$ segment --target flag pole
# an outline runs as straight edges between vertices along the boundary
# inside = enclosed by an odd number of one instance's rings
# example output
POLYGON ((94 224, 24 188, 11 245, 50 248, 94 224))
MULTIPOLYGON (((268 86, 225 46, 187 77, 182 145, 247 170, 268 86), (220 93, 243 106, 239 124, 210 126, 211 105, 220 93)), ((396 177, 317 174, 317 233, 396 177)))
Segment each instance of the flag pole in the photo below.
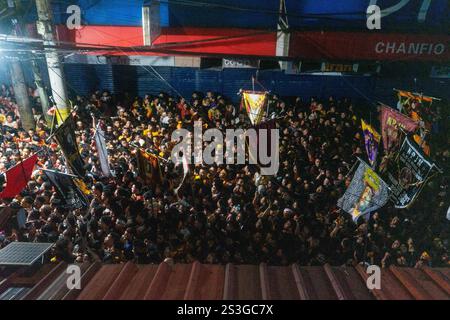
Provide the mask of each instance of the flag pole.
POLYGON ((166 163, 170 161, 160 156, 155 154, 149 153, 144 149, 142 147, 138 146, 134 143, 130 143, 131 146, 139 150, 143 151, 148 155, 155 157, 161 160, 166 162, 166 163))
POLYGON ((53 131, 55 126, 56 118, 56 111, 53 115, 52 120, 50 131, 50 136, 52 136, 53 135, 53 131))
POLYGON ((58 171, 50 169, 43 169, 43 171, 46 171, 58 174, 69 176, 73 178, 77 178, 78 179, 79 177, 75 175, 68 173, 58 171))
POLYGON ((357 159, 352 166, 348 172, 345 176, 344 179, 346 179, 354 170, 354 169, 356 166, 360 161, 360 160, 357 156, 357 159))

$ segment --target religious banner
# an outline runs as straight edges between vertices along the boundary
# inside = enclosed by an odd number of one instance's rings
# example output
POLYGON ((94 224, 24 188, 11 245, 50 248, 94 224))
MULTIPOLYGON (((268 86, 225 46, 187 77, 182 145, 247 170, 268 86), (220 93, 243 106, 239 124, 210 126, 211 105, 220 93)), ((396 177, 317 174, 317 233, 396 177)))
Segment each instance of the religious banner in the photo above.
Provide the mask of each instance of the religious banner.
POLYGON ((43 171, 50 181, 54 186, 63 201, 63 207, 70 210, 82 208, 88 206, 88 201, 85 195, 78 187, 79 181, 75 182, 76 178, 75 176, 52 170, 48 170, 44 169, 43 171))
POLYGON ((338 207, 350 214, 355 222, 357 221, 359 217, 364 216, 375 210, 379 209, 385 205, 389 199, 389 187, 378 175, 375 171, 362 160, 359 159, 359 165, 345 193, 338 201, 338 207))
POLYGON ((71 115, 69 115, 62 125, 58 127, 54 134, 55 139, 60 146, 66 160, 67 164, 73 173, 81 177, 85 175, 84 161, 81 157, 78 147, 75 134, 75 124, 73 119, 71 115))
POLYGON ((98 123, 94 136, 95 143, 99 160, 102 173, 105 177, 112 177, 112 175, 108 159, 108 154, 105 140, 104 135, 104 133, 100 126, 100 123, 98 123))
POLYGON ((414 131, 419 127, 419 123, 395 110, 387 106, 383 105, 381 111, 381 123, 383 143, 385 151, 385 153, 389 153, 398 146, 400 138, 400 128, 409 133, 414 131))
POLYGON ((147 183, 151 183, 157 185, 161 183, 161 172, 158 157, 139 149, 137 151, 137 160, 139 172, 140 177, 147 183))
POLYGON ((365 146, 368 157, 369 162, 373 168, 374 164, 375 166, 378 151, 378 147, 380 142, 381 137, 379 133, 370 125, 365 123, 365 122, 362 118, 361 121, 361 126, 363 131, 365 146))
POLYGON ((264 108, 266 104, 267 97, 265 92, 248 91, 244 91, 242 97, 242 103, 245 108, 246 109, 251 122, 254 125, 258 125, 261 121, 263 117, 264 112, 264 108))
POLYGON ((387 177, 392 191, 391 195, 391 199, 396 208, 406 208, 412 204, 422 189, 432 171, 435 167, 435 164, 431 162, 416 143, 406 136, 393 165, 392 164, 388 169, 387 177))

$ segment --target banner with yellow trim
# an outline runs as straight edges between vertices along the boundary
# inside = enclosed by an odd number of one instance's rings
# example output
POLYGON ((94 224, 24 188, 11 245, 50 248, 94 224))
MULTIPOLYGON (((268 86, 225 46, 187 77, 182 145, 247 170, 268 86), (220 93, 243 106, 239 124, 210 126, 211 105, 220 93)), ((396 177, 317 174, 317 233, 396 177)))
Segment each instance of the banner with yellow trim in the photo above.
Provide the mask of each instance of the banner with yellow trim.
POLYGON ((261 121, 263 117, 264 112, 264 108, 266 104, 267 100, 267 96, 265 92, 249 91, 244 91, 242 95, 242 103, 246 110, 252 124, 257 126, 261 121))

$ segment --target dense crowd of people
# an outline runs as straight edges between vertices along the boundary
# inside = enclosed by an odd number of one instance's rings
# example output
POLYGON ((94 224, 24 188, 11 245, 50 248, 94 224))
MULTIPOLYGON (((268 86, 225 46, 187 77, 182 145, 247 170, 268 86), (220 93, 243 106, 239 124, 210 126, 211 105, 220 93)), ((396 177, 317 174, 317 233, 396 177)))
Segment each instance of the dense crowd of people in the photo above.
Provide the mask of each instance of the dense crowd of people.
MULTIPOLYGON (((181 127, 191 129, 194 120, 201 120, 206 127, 224 131, 228 128, 245 128, 250 126, 246 111, 222 96, 211 92, 194 94, 188 99, 172 97, 163 93, 156 96, 147 95, 142 99, 119 98, 107 92, 96 92, 88 98, 79 96, 74 99, 77 142, 88 173, 84 179, 91 190, 89 207, 73 210, 64 210, 62 198, 38 168, 50 168, 66 172, 65 160, 56 143, 47 141, 51 130, 44 119, 37 116, 35 131, 21 129, 19 114, 10 88, 2 86, 0 113, 2 128, 0 155, 0 168, 2 172, 39 150, 39 161, 28 187, 14 198, 2 200, 4 206, 16 207, 16 212, 0 235, 0 248, 12 241, 55 242, 55 259, 78 262, 98 260, 107 263, 119 263, 132 260, 138 263, 158 263, 169 257, 178 263, 189 263, 198 260, 204 263, 219 263, 287 265, 294 262, 303 265, 338 265, 365 262, 385 267, 391 265, 414 267, 420 265, 449 266, 450 224, 445 217, 449 203, 450 128, 445 114, 438 114, 434 131, 429 137, 433 158, 445 171, 431 180, 411 209, 399 210, 389 205, 374 212, 368 220, 361 219, 356 223, 337 207, 337 200, 343 194, 351 179, 349 172, 357 157, 366 158, 360 120, 371 107, 355 107, 349 99, 303 100, 299 98, 291 101, 274 96, 270 97, 269 113, 274 115, 280 133, 279 170, 275 176, 261 176, 257 165, 190 165, 190 173, 177 194, 174 190, 183 177, 182 166, 160 160, 161 181, 146 184, 138 172, 135 144, 168 160, 172 146, 171 133, 181 127), (93 118, 104 126, 110 164, 115 176, 111 178, 102 177, 97 150, 93 141, 93 118)), ((372 110, 372 118, 376 121, 376 110, 372 110)))

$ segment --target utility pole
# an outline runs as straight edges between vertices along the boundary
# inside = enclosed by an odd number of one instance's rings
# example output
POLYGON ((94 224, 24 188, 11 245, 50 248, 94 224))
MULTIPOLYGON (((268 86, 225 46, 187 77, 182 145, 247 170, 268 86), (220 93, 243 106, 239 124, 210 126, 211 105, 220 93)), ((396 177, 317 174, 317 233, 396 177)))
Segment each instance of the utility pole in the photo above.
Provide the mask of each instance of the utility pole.
MULTIPOLYGON (((279 17, 277 27, 277 33, 276 52, 276 56, 287 57, 289 53, 289 49, 290 35, 288 19, 287 14, 287 10, 285 0, 280 0, 279 13, 279 17)), ((281 70, 286 70, 287 66, 287 61, 281 61, 279 62, 281 70)))
POLYGON ((36 0, 36 5, 38 16, 37 27, 38 33, 42 35, 44 42, 46 60, 51 87, 53 97, 60 116, 58 120, 59 124, 67 117, 70 111, 70 108, 68 104, 68 96, 64 78, 64 75, 61 63, 56 49, 47 47, 46 46, 55 46, 55 40, 54 29, 52 21, 52 14, 51 7, 48 0, 36 0))
MULTIPOLYGON (((14 90, 14 94, 15 100, 18 106, 22 127, 26 129, 26 130, 35 129, 35 124, 33 112, 23 71, 21 63, 21 55, 17 52, 10 60, 9 67, 12 85, 14 90)), ((18 9, 13 1, 7 1, 7 8, 2 8, 2 14, 6 10, 6 16, 11 16, 10 22, 6 26, 2 24, 2 27, 10 29, 13 36, 17 36, 17 33, 20 33, 20 24, 17 17, 18 9)))
POLYGON ((38 91, 42 109, 42 112, 45 118, 48 125, 51 125, 53 116, 48 115, 49 105, 49 99, 42 80, 40 69, 36 60, 33 59, 31 63, 32 63, 32 69, 35 81, 36 86, 38 91))
POLYGON ((24 76, 21 64, 18 57, 14 57, 16 58, 11 59, 10 68, 11 78, 14 91, 15 99, 19 109, 20 117, 23 128, 27 130, 35 129, 35 123, 31 105, 26 84, 25 83, 24 76))

